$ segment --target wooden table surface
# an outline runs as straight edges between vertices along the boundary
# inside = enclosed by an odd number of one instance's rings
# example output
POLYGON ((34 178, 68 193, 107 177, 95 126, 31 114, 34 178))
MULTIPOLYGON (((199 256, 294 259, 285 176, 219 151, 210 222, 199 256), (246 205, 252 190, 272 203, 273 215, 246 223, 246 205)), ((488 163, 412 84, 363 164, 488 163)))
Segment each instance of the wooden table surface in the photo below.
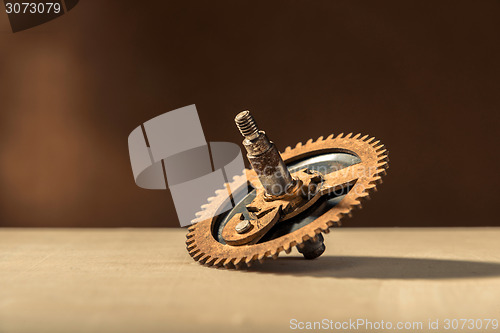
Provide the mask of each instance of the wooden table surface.
POLYGON ((193 261, 185 250, 185 229, 0 229, 0 332, 121 332, 291 332, 291 320, 304 323, 324 320, 341 321, 361 319, 386 322, 421 321, 425 323, 422 331, 428 331, 428 320, 437 320, 468 318, 500 318, 500 228, 406 229, 356 229, 340 228, 325 236, 326 252, 318 260, 306 261, 295 250, 290 254, 243 271, 207 268, 193 261))

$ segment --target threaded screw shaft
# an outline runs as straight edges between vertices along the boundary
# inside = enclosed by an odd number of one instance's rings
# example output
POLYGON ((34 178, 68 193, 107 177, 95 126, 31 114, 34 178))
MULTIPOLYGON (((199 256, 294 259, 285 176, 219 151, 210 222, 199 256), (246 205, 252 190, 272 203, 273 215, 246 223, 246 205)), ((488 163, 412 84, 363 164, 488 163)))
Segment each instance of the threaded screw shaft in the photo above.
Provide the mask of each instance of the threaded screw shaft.
POLYGON ((267 194, 273 196, 279 196, 285 194, 288 188, 296 183, 292 177, 276 147, 269 139, 264 132, 259 130, 252 116, 248 110, 245 110, 236 115, 235 120, 237 126, 239 130, 244 137, 243 144, 247 152, 247 157, 258 176, 261 183, 267 194))
POLYGON ((235 121, 237 126, 241 133, 244 137, 250 137, 254 135, 259 133, 259 130, 256 123, 252 116, 248 110, 246 110, 241 112, 235 117, 235 121))

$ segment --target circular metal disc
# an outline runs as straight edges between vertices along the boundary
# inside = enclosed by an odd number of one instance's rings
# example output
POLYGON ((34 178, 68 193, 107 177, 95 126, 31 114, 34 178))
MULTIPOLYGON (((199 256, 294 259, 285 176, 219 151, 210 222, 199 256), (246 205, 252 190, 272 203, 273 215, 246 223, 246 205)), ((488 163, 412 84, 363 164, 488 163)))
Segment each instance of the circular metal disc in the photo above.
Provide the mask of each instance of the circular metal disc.
MULTIPOLYGON (((348 186, 338 193, 333 193, 320 199, 317 203, 297 216, 274 226, 258 243, 266 242, 294 231, 312 222, 317 218, 340 202, 350 189, 348 186)), ((327 154, 322 154, 291 163, 287 166, 291 173, 306 168, 325 174, 342 169, 360 162, 359 157, 346 153, 329 153, 327 154)), ((256 195, 255 189, 250 188, 249 194, 242 199, 233 209, 220 215, 213 230, 214 236, 219 243, 226 244, 222 236, 222 231, 227 223, 235 214, 242 213, 245 219, 251 219, 245 206, 252 202, 256 195)))

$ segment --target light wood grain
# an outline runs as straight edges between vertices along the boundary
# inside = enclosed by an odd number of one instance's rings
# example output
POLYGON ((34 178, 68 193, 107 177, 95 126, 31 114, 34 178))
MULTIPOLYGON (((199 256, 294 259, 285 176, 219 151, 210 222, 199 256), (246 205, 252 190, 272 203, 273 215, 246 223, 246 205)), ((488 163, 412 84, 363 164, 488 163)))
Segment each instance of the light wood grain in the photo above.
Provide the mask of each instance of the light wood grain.
POLYGON ((0 229, 0 332, 227 332, 244 331, 289 332, 291 318, 304 321, 364 319, 389 321, 441 319, 448 318, 500 318, 500 228, 450 229, 340 229, 326 235, 327 252, 315 261, 304 261, 295 250, 290 255, 252 267, 251 271, 237 271, 203 267, 191 259, 185 249, 185 229, 0 229))

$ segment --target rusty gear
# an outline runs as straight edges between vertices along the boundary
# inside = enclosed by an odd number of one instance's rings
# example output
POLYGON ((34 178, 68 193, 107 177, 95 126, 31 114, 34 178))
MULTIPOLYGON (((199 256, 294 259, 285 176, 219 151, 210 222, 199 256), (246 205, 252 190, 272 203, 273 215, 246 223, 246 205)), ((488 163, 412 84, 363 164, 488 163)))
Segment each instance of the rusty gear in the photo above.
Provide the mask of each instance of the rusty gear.
POLYGON ((321 233, 328 233, 330 227, 340 226, 340 219, 345 216, 351 216, 351 211, 355 208, 361 208, 362 200, 368 199, 370 192, 374 191, 388 168, 388 156, 383 144, 373 138, 359 134, 353 136, 351 132, 348 136, 341 134, 335 137, 331 135, 325 139, 321 137, 315 141, 311 139, 304 144, 299 143, 293 148, 287 147, 281 155, 286 165, 305 158, 331 153, 349 153, 359 158, 360 162, 334 172, 328 173, 324 177, 330 177, 332 182, 343 184, 356 172, 353 184, 340 202, 308 224, 294 231, 273 239, 258 243, 235 246, 223 244, 213 237, 213 228, 218 218, 215 213, 227 201, 227 190, 250 185, 255 189, 261 187, 256 171, 245 169, 246 175, 236 176, 230 184, 225 184, 226 189, 217 191, 215 196, 208 199, 208 204, 202 206, 202 211, 197 214, 199 222, 189 227, 186 241, 188 253, 197 261, 208 266, 223 266, 227 268, 240 268, 251 265, 256 260, 261 262, 270 257, 276 259, 280 252, 284 251, 288 254, 295 245, 299 250, 303 247, 305 242, 322 239, 321 233))

